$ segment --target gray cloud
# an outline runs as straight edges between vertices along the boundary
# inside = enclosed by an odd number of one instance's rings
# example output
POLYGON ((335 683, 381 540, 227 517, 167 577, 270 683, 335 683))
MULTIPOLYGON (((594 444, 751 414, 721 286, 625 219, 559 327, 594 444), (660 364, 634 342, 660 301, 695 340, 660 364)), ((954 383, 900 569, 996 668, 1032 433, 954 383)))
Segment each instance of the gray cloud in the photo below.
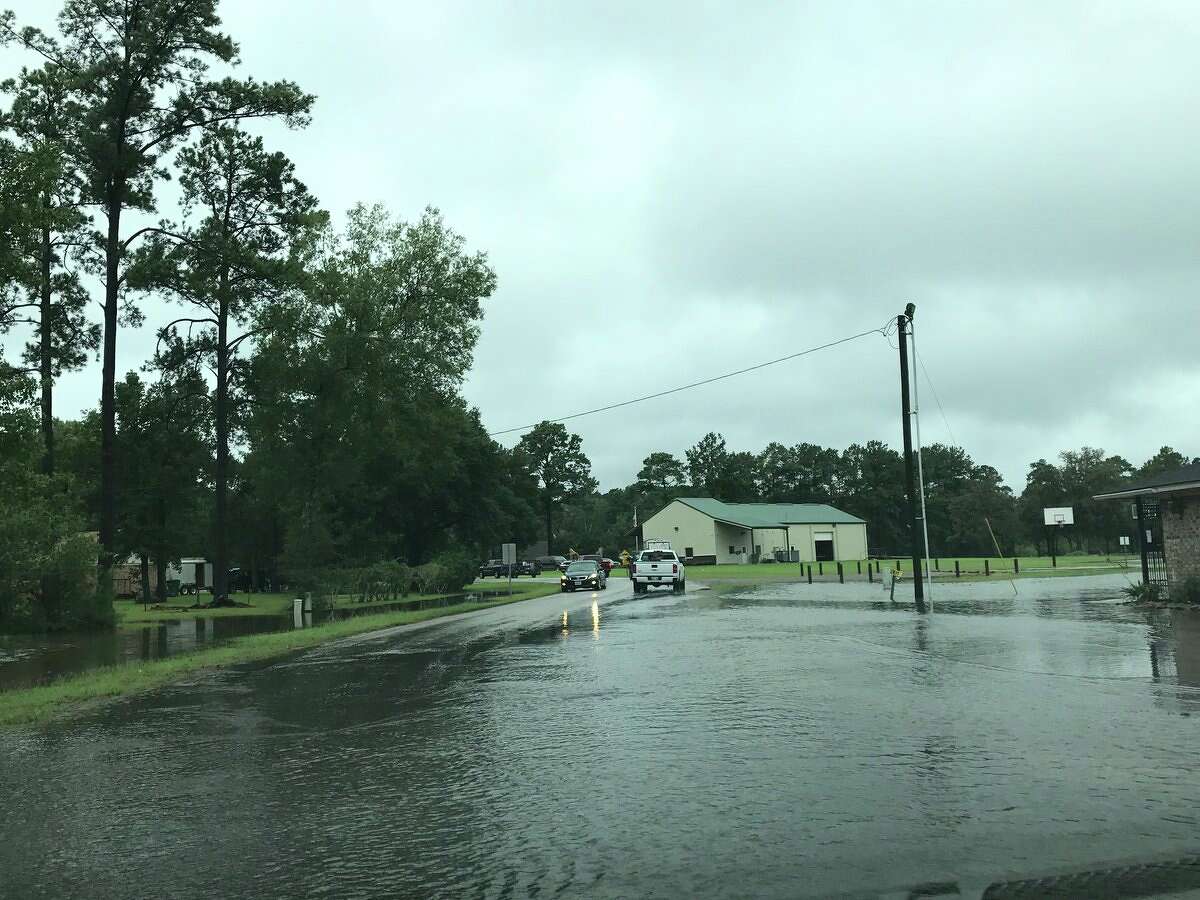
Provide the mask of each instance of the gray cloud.
MULTIPOLYGON (((500 277, 466 393, 496 430, 711 376, 875 326, 913 300, 918 304, 918 341, 954 435, 978 460, 994 463, 1019 490, 1028 461, 1088 442, 1140 461, 1165 442, 1200 455, 1199 295, 1200 171, 1192 159, 1200 124, 1200 12, 1192 3, 999 3, 655 4, 361 4, 333 12, 325 2, 225 3, 226 27, 241 42, 246 74, 293 78, 320 97, 312 127, 302 133, 268 130, 330 210, 378 199, 406 216, 435 203, 474 246, 488 249, 500 277), (642 329, 671 338, 641 342, 642 329)), ((895 351, 880 337, 871 338, 687 394, 574 422, 604 487, 628 482, 651 450, 680 452, 709 430, 722 431, 732 447, 757 450, 772 439, 840 445, 871 439, 900 440, 895 351)), ((61 410, 95 403, 97 371, 64 378, 61 410)), ((154 343, 150 329, 121 335, 121 367, 136 367, 154 343)), ((949 440, 946 425, 922 379, 925 440, 949 440)), ((18 14, 45 20, 45 3, 30 0, 18 14)))

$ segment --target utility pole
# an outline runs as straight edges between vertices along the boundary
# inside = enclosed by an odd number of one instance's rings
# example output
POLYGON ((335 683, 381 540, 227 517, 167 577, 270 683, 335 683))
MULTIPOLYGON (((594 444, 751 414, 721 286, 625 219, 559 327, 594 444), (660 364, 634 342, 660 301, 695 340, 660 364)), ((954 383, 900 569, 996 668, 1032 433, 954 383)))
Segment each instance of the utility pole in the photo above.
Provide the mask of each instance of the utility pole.
POLYGON ((928 612, 925 601, 922 568, 921 537, 923 533, 923 520, 919 512, 914 475, 909 376, 907 329, 915 311, 915 305, 909 302, 904 313, 897 317, 899 344, 902 401, 902 426, 906 487, 911 525, 911 550, 916 610, 921 613, 928 612))

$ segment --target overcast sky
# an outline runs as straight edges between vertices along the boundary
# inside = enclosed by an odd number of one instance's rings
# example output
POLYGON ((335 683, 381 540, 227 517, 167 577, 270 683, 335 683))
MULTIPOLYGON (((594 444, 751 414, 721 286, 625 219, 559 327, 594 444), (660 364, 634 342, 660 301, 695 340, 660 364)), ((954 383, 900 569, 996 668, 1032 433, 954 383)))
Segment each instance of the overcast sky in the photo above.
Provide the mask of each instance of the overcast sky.
MULTIPOLYGON (((744 367, 880 325, 914 301, 919 349, 946 411, 944 421, 921 377, 924 441, 956 440, 978 461, 994 464, 1019 492, 1029 461, 1088 443, 1141 462, 1163 444, 1200 455, 1200 6, 1193 2, 813 3, 435 3, 225 0, 225 29, 241 44, 243 75, 293 79, 319 98, 308 130, 268 134, 330 211, 377 200, 409 219, 435 204, 472 247, 487 250, 499 277, 465 393, 492 431, 557 417, 744 367)), ((732 449, 758 450, 771 440, 836 446, 875 439, 900 445, 897 353, 881 335, 686 393, 573 421, 603 488, 628 483, 651 450, 681 453, 709 430, 723 433, 732 449)), ((153 327, 172 311, 149 302, 147 328, 119 335, 119 371, 135 368, 152 352, 153 327)), ((99 368, 63 378, 56 407, 65 416, 98 402, 99 368)), ((8 0, 23 22, 50 24, 57 2, 8 0)), ((20 60, 5 50, 7 75, 20 60)))

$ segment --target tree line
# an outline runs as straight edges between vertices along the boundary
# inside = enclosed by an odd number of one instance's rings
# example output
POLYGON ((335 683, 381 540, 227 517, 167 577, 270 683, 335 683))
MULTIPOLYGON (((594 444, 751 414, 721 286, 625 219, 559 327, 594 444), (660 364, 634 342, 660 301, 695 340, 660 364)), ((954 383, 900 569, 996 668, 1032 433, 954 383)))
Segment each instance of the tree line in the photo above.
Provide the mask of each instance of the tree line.
MULTIPOLYGON (((660 450, 646 456, 634 483, 601 493, 584 485, 577 492, 560 492, 560 528, 553 532, 556 547, 615 553, 632 546, 634 517, 643 522, 678 496, 708 496, 731 502, 828 503, 867 520, 870 552, 883 556, 904 556, 911 547, 902 453, 877 440, 853 444, 841 450, 805 442, 789 446, 773 441, 760 451, 730 450, 721 434, 709 432, 680 457, 660 450)), ((1058 533, 1057 552, 1116 553, 1120 536, 1134 533, 1127 504, 1096 502, 1093 495, 1115 488, 1132 478, 1153 475, 1198 461, 1165 446, 1139 466, 1095 448, 1062 451, 1056 463, 1041 459, 1030 464, 1023 491, 1016 495, 993 466, 975 462, 963 448, 936 443, 921 450, 931 553, 942 556, 1041 555, 1049 552, 1042 511, 1046 507, 1073 506, 1076 525, 1058 533)))
POLYGON ((130 557, 158 570, 161 591, 167 563, 193 553, 211 560, 214 594, 225 594, 230 566, 241 565, 258 583, 312 579, 328 568, 403 559, 417 566, 443 555, 474 560, 478 547, 532 531, 536 486, 514 454, 490 439, 460 393, 496 277, 484 253, 472 250, 433 207, 407 222, 378 205, 355 205, 336 227, 287 157, 254 132, 265 121, 300 130, 308 124, 316 98, 294 83, 214 75, 238 62, 237 43, 222 31, 215 0, 66 0, 53 34, 22 26, 9 11, 0 15, 0 42, 39 60, 0 84, 7 100, 0 117, 0 334, 28 343, 4 348, 0 391, 0 628, 74 628, 111 623, 111 572, 130 557), (55 415, 55 381, 95 355, 100 363, 99 407, 73 422, 55 415), (173 319, 157 331, 155 351, 136 372, 117 372, 117 342, 142 325, 147 307, 175 306, 173 319))

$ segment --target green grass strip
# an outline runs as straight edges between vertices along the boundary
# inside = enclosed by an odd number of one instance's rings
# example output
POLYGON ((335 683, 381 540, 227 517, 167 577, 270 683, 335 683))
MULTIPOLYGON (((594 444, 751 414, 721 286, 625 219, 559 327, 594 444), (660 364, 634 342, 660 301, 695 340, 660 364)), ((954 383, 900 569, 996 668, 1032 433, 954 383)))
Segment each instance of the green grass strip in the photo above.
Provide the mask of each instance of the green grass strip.
POLYGON ((557 591, 557 585, 529 584, 511 596, 477 603, 468 602, 413 611, 397 611, 367 614, 310 628, 246 636, 210 648, 151 661, 141 661, 91 670, 57 680, 48 684, 0 692, 0 727, 39 724, 89 708, 98 702, 149 690, 201 671, 275 658, 349 636, 456 614, 484 609, 548 595, 557 591))

